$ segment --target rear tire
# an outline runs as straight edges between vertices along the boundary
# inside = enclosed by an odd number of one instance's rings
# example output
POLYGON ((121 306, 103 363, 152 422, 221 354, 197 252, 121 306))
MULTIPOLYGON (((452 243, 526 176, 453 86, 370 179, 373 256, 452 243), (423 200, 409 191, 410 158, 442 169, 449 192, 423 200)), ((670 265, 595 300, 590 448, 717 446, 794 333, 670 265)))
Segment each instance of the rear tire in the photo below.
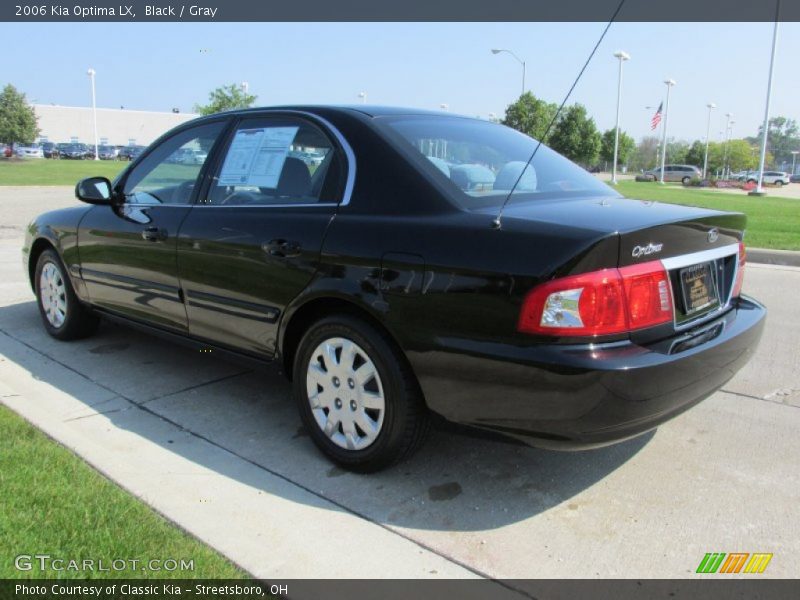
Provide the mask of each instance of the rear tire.
POLYGON ((84 338, 94 333, 99 323, 99 317, 79 301, 75 293, 65 268, 57 253, 52 249, 47 249, 41 253, 37 262, 34 281, 38 307, 45 328, 52 337, 63 341, 84 338))
POLYGON ((778 187, 782 187, 784 184, 785 183, 781 180, 777 180, 775 183, 776 186, 778 187))
POLYGON ((681 180, 683 185, 686 186, 691 182, 691 178, 687 176, 681 180))
POLYGON ((329 459, 347 469, 364 473, 377 471, 409 457, 422 443, 430 428, 430 419, 417 381, 403 354, 385 334, 366 322, 353 316, 342 314, 324 318, 312 324, 301 339, 294 361, 293 374, 294 396, 303 422, 315 444, 329 459))

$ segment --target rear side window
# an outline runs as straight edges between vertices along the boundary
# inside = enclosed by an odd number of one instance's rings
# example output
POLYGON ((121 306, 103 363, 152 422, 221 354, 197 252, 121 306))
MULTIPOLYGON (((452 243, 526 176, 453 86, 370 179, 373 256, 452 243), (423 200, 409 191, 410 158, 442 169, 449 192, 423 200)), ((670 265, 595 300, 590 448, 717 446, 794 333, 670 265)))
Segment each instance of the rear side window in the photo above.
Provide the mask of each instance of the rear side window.
POLYGON ((344 165, 340 151, 326 134, 314 124, 304 120, 277 116, 245 119, 240 122, 232 136, 216 169, 206 204, 231 206, 252 205, 312 204, 322 202, 336 202, 340 201, 344 165))

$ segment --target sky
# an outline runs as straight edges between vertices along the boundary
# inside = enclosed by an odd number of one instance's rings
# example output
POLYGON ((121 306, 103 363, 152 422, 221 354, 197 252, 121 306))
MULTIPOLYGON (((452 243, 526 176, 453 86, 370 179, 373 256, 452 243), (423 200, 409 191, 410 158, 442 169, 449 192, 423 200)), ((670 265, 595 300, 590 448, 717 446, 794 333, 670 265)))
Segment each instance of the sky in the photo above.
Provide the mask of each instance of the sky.
MULTIPOLYGON (((520 95, 522 66, 508 54, 492 55, 490 48, 508 48, 527 63, 526 89, 549 102, 561 102, 606 24, 600 23, 183 23, 1 23, 0 38, 14 54, 4 56, 0 84, 12 83, 34 103, 85 106, 92 104, 87 68, 96 69, 97 107, 190 112, 196 103, 206 103, 209 91, 220 85, 247 81, 260 106, 299 103, 356 104, 359 92, 366 92, 368 103, 436 109, 446 103, 451 112, 488 118, 492 112, 501 118, 506 107, 520 95)), ((612 54, 620 48, 632 56, 624 65, 621 128, 637 138, 650 134, 650 118, 666 94, 665 78, 677 80, 670 97, 669 137, 689 140, 705 138, 708 102, 714 102, 710 140, 722 140, 727 112, 734 113, 733 137, 755 135, 763 122, 773 23, 614 23, 569 100, 584 104, 602 131, 614 126, 617 96, 618 62, 612 54)), ((800 119, 800 78, 797 74, 797 58, 800 54, 800 23, 781 23, 770 114, 800 119)))

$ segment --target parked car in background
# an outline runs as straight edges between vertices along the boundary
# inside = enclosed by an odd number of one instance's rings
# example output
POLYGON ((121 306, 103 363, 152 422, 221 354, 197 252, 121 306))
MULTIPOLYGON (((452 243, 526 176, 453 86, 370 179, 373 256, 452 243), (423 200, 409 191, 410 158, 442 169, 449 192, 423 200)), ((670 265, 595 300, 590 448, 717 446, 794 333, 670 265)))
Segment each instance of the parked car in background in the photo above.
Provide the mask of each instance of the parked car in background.
MULTIPOLYGON (((700 178, 702 174, 701 170, 697 167, 689 165, 665 165, 664 170, 664 182, 680 182, 687 185, 693 178, 700 178)), ((650 177, 655 181, 661 181, 661 168, 659 167, 644 172, 645 175, 650 177)))
POLYGON ((41 146, 37 144, 20 144, 15 147, 15 155, 19 158, 44 158, 43 150, 41 146))
POLYGON ((793 183, 800 183, 800 173, 797 173, 790 176, 790 182, 793 183))
POLYGON ((41 145, 44 157, 50 159, 55 159, 59 158, 60 151, 57 144, 50 142, 45 142, 41 145))
POLYGON ((98 149, 98 157, 102 160, 118 160, 118 151, 115 146, 105 145, 101 145, 98 149))
POLYGON ((79 143, 69 143, 61 150, 60 155, 61 159, 83 160, 94 157, 94 149, 85 144, 79 143))
POLYGON ((766 308, 743 294, 745 214, 628 199, 544 145, 503 125, 446 114, 361 106, 353 107, 293 107, 232 111, 188 121, 164 135, 115 179, 92 177, 79 181, 75 191, 82 204, 39 215, 27 228, 22 257, 46 332, 62 341, 93 334, 100 316, 144 328, 204 348, 278 365, 293 381, 294 399, 310 439, 332 460, 352 470, 374 471, 409 456, 421 443, 435 417, 535 445, 565 449, 609 444, 653 429, 716 392, 754 355, 765 324, 766 308), (205 164, 178 168, 164 164, 178 149, 212 147, 205 164), (326 159, 315 169, 287 153, 290 147, 318 148, 326 159))
POLYGON ((320 165, 324 160, 324 156, 317 154, 305 151, 294 150, 289 152, 289 156, 297 158, 301 160, 310 167, 316 167, 320 165))
POLYGON ((176 164, 195 165, 203 164, 207 158, 207 153, 202 151, 190 148, 181 148, 174 153, 165 161, 176 164))
MULTIPOLYGON (((765 184, 775 185, 780 187, 791 182, 791 177, 789 173, 780 171, 764 171, 762 183, 765 184)), ((758 170, 747 174, 745 181, 749 183, 758 183, 759 174, 758 170)))
POLYGON ((123 160, 132 161, 140 155, 144 149, 144 146, 136 145, 129 145, 121 149, 118 154, 118 159, 123 160))

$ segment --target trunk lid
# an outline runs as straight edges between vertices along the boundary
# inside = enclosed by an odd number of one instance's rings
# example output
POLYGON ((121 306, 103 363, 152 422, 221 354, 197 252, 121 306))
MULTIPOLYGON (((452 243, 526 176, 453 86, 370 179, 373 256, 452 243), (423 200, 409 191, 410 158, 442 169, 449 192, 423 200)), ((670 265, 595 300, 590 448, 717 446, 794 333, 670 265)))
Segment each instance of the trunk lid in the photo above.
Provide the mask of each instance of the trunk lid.
MULTIPOLYGON (((625 266, 653 260, 672 258, 698 252, 737 245, 742 238, 746 223, 746 216, 740 213, 731 213, 687 206, 609 197, 595 198, 561 199, 511 203, 505 208, 503 220, 530 220, 562 226, 566 225, 600 234, 618 234, 620 242, 617 264, 607 266, 625 266)), ((479 209, 481 213, 492 214, 497 213, 497 207, 479 209)))
MULTIPOLYGON (((572 227, 605 236, 618 236, 618 252, 615 264, 605 264, 604 267, 623 267, 659 260, 668 273, 674 307, 673 331, 691 327, 710 318, 729 307, 739 268, 739 243, 742 239, 746 224, 746 215, 692 207, 611 197, 549 200, 511 204, 507 206, 503 216, 504 226, 514 219, 519 226, 526 221, 572 227)), ((612 262, 611 255, 604 260, 612 262)))

